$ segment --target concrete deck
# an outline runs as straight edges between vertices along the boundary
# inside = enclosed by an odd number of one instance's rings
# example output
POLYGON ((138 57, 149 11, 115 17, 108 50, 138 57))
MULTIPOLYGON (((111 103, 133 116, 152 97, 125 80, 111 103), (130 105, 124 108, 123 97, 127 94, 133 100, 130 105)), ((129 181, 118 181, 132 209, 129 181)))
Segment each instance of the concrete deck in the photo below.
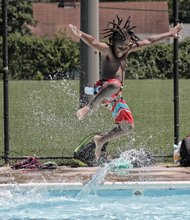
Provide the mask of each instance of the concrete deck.
MULTIPOLYGON (((33 170, 29 169, 19 170, 14 170, 9 167, 0 167, 0 184, 28 183, 80 183, 84 184, 89 181, 96 172, 101 167, 83 168, 73 168, 61 166, 56 169, 52 170, 33 170)), ((106 176, 104 181, 109 182, 128 182, 159 181, 159 182, 164 181, 190 181, 190 167, 186 168, 184 167, 180 167, 172 165, 167 166, 161 165, 156 165, 156 166, 128 169, 122 169, 117 172, 109 172, 106 176)))

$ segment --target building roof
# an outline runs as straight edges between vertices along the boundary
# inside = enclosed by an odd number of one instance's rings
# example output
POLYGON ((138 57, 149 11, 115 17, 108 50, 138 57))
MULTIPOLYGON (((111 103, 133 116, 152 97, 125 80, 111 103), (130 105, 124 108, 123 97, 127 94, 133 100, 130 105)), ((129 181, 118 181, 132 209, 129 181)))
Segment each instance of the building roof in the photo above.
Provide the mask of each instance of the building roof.
MULTIPOLYGON (((107 26, 109 21, 111 21, 116 18, 116 14, 126 19, 131 15, 131 25, 136 25, 135 33, 142 36, 148 34, 155 34, 165 32, 169 30, 169 20, 167 0, 160 2, 99 2, 99 14, 100 34, 107 26)), ((75 8, 60 8, 57 3, 33 3, 33 12, 35 20, 37 20, 37 25, 32 29, 34 33, 40 36, 54 37, 56 33, 66 31, 68 35, 74 40, 78 40, 70 31, 68 27, 70 23, 76 26, 80 29, 80 4, 77 4, 75 8)), ((102 36, 99 37, 102 38, 102 36)))

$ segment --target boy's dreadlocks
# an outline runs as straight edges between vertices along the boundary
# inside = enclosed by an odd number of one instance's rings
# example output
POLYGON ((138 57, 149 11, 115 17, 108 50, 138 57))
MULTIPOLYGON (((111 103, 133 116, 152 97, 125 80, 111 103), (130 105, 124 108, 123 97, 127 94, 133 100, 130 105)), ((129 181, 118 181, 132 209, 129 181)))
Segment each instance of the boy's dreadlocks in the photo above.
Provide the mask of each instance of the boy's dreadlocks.
POLYGON ((137 41, 141 39, 140 38, 136 36, 132 30, 137 27, 135 26, 130 27, 130 15, 128 18, 123 27, 121 27, 121 26, 123 19, 124 18, 121 18, 117 15, 116 14, 117 20, 118 21, 112 20, 114 21, 110 22, 107 23, 113 25, 111 26, 113 27, 104 29, 103 35, 104 34, 105 34, 104 38, 108 38, 110 45, 113 45, 113 42, 118 41, 125 41, 130 35, 133 44, 134 44, 138 45, 137 41))

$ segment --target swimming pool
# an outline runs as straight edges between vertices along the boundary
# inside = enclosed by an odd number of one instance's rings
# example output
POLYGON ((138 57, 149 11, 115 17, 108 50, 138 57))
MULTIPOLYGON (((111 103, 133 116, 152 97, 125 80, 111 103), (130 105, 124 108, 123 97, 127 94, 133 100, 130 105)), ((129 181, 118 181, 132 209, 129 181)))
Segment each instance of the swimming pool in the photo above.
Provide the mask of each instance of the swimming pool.
POLYGON ((0 185, 0 220, 7 220, 60 220, 64 219, 71 220, 91 220, 95 219, 100 220, 123 220, 127 219, 140 220, 156 220, 160 219, 169 220, 189 220, 190 212, 190 182, 163 182, 157 183, 153 182, 135 183, 105 183, 104 185, 100 185, 96 191, 92 191, 88 196, 78 199, 78 196, 82 186, 79 184, 42 184, 0 185))

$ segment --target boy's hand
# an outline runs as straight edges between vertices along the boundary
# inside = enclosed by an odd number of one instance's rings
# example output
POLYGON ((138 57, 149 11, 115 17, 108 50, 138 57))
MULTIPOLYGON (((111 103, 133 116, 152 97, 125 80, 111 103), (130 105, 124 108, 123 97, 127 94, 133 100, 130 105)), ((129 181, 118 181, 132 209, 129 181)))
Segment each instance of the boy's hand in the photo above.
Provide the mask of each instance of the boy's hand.
POLYGON ((73 24, 69 24, 69 27, 76 36, 81 37, 81 31, 76 28, 78 27, 71 25, 73 24))
POLYGON ((183 26, 181 23, 178 23, 176 26, 170 29, 171 36, 175 38, 179 38, 180 36, 179 37, 179 32, 182 30, 183 26))

